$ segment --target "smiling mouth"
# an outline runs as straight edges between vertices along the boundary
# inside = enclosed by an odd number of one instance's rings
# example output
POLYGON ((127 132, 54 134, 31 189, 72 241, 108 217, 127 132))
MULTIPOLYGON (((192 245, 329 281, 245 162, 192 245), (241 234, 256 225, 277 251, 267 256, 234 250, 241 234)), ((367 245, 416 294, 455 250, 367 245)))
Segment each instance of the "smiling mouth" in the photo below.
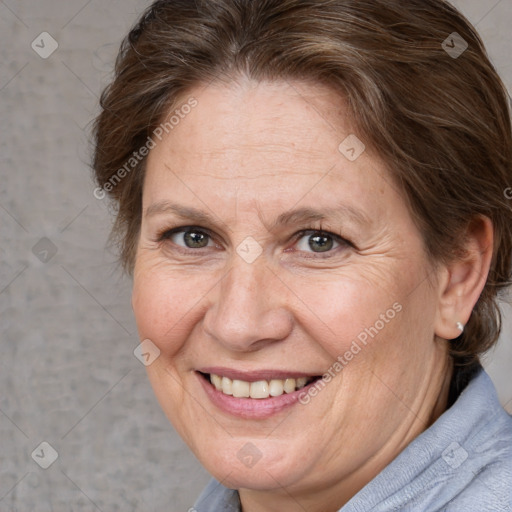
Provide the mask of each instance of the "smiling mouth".
POLYGON ((272 397, 278 397, 285 394, 289 394, 299 390, 321 378, 321 376, 265 380, 260 380, 251 382, 235 379, 231 379, 225 376, 221 376, 216 374, 208 374, 199 372, 201 376, 211 384, 217 390, 225 395, 239 398, 266 399, 272 397))

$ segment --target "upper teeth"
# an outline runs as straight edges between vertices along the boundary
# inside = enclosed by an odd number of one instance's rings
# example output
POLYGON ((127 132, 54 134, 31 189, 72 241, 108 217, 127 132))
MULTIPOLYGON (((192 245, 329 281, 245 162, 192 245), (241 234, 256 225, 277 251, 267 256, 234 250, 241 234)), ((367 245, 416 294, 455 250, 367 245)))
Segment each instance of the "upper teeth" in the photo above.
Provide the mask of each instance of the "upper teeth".
POLYGON ((282 379, 262 380, 254 382, 250 382, 223 377, 214 374, 210 374, 210 380, 217 390, 221 391, 227 395, 231 395, 238 398, 251 398, 258 399, 267 398, 270 396, 276 397, 286 393, 291 393, 304 387, 308 383, 308 378, 304 377, 295 379, 293 378, 282 379))

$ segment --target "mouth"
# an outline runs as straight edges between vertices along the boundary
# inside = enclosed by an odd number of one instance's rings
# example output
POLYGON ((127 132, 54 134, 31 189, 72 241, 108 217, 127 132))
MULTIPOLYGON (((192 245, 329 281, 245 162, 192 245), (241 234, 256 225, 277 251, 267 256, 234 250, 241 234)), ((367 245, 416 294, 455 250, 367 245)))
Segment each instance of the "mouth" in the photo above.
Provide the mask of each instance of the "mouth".
POLYGON ((255 372, 247 373, 221 368, 205 369, 195 372, 206 395, 217 408, 230 415, 246 419, 266 419, 299 402, 302 395, 321 378, 321 375, 296 374, 279 372, 255 372))
POLYGON ((304 377, 288 377, 280 379, 263 379, 252 381, 231 378, 213 373, 205 373, 199 372, 202 377, 209 382, 218 391, 225 395, 237 398, 247 398, 261 400, 293 393, 302 389, 320 378, 320 376, 304 377))

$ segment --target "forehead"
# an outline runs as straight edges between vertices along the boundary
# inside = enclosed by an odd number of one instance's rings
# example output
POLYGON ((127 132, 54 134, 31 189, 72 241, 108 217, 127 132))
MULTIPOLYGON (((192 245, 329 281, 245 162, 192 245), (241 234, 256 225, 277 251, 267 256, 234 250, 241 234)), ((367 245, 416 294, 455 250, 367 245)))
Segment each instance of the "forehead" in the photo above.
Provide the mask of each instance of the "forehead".
MULTIPOLYGON (((350 130, 342 99, 328 88, 318 85, 282 82, 256 82, 247 79, 229 83, 216 83, 194 89, 187 95, 183 97, 182 104, 194 96, 198 104, 169 134, 172 139, 194 141, 186 147, 167 148, 170 155, 187 159, 206 159, 211 163, 236 159, 232 168, 226 170, 226 176, 230 170, 238 175, 256 160, 263 164, 262 173, 266 170, 264 166, 265 161, 288 160, 291 156, 297 163, 318 160, 320 164, 330 157, 340 157, 337 150, 341 137, 350 130)), ((253 178, 255 170, 252 166, 249 173, 253 178)))
POLYGON ((321 201, 331 208, 340 203, 369 210, 370 215, 378 215, 385 201, 398 200, 383 163, 368 150, 354 134, 342 97, 323 85, 292 82, 263 83, 245 80, 231 83, 216 83, 190 90, 170 113, 178 122, 158 141, 148 158, 144 200, 145 209, 152 204, 169 200, 169 194, 196 200, 200 196, 228 204, 230 200, 242 201, 256 209, 286 209, 297 203, 309 207, 321 201), (180 110, 180 105, 190 104, 192 99, 195 108, 180 110))

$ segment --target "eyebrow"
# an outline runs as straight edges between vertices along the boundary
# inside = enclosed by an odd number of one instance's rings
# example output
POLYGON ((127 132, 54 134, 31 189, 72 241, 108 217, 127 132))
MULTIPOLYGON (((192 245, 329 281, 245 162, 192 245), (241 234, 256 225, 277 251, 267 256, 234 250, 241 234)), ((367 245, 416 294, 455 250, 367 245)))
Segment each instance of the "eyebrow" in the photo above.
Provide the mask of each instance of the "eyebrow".
POLYGON ((365 225, 369 225, 369 219, 360 211, 348 205, 340 205, 335 208, 317 209, 306 207, 291 210, 282 214, 273 222, 269 228, 271 231, 282 226, 298 224, 308 222, 322 221, 331 218, 339 221, 348 219, 358 224, 365 225))
MULTIPOLYGON (((340 205, 336 208, 318 209, 303 207, 290 210, 279 215, 276 220, 271 223, 267 230, 272 231, 284 226, 300 224, 300 223, 320 221, 332 218, 336 220, 350 220, 355 223, 362 225, 370 225, 370 220, 363 212, 348 205, 340 205)), ((171 213, 179 217, 193 222, 199 224, 204 224, 213 225, 220 220, 210 213, 194 208, 166 201, 150 204, 150 206, 145 210, 144 217, 150 217, 161 214, 171 213)), ((226 222, 220 221, 221 225, 226 222)))
POLYGON ((206 223, 213 224, 215 220, 213 215, 202 211, 195 208, 187 207, 177 204, 172 203, 165 201, 154 203, 145 210, 144 217, 151 217, 160 214, 172 213, 181 218, 193 220, 199 223, 206 223))

